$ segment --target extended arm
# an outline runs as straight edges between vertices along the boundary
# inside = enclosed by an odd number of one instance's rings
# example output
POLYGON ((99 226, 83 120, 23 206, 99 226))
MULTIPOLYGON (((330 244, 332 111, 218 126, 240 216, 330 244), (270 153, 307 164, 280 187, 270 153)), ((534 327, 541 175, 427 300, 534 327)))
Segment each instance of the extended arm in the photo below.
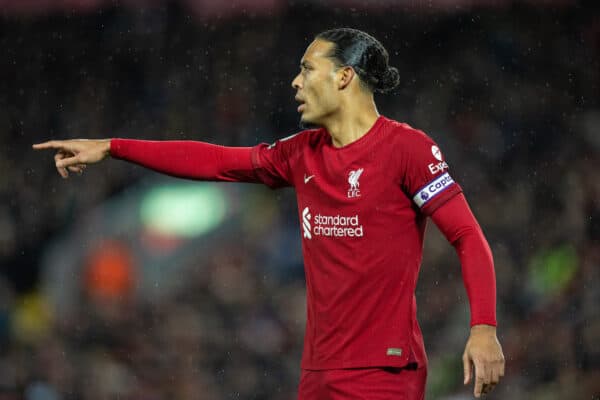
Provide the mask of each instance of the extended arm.
POLYGON ((472 379, 472 367, 475 366, 475 384, 474 393, 476 397, 488 392, 498 383, 500 377, 504 375, 504 358, 501 347, 496 336, 496 287, 492 253, 480 227, 472 213, 463 195, 459 194, 449 200, 433 212, 432 219, 447 239, 454 247, 459 257, 461 263, 463 279, 470 303, 471 315, 471 333, 463 355, 465 385, 472 379))
POLYGON ((256 181, 251 158, 251 147, 227 147, 196 141, 149 141, 125 139, 112 139, 110 143, 110 153, 112 157, 129 161, 168 175, 184 178, 203 180, 238 181, 256 181))
POLYGON ((196 141, 151 141, 124 139, 104 139, 102 140, 75 140, 51 141, 34 145, 33 149, 52 149, 57 150, 55 157, 56 168, 64 179, 68 177, 68 171, 75 172, 81 172, 86 165, 98 162, 109 156, 135 163, 162 173, 178 177, 202 180, 240 181, 253 182, 257 180, 255 175, 251 158, 251 147, 224 147, 196 141))

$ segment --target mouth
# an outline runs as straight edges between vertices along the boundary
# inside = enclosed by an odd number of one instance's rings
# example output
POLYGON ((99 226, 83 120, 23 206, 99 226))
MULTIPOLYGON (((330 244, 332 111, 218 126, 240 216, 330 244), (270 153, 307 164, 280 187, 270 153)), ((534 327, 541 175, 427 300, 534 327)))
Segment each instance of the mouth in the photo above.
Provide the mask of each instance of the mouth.
POLYGON ((305 101, 297 96, 296 95, 295 100, 300 103, 297 109, 298 112, 303 112, 306 106, 306 105, 305 101))

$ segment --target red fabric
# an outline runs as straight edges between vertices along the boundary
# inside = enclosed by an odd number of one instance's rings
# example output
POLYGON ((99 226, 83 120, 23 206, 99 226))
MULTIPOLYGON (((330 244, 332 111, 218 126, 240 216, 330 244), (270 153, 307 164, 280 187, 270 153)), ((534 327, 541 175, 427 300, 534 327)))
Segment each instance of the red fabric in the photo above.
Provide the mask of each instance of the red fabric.
POLYGON ((207 180, 257 182, 257 178, 255 174, 251 160, 251 147, 226 147, 195 141, 154 141, 123 139, 112 139, 110 143, 110 152, 112 157, 129 161, 162 173, 177 177, 190 179, 207 180))
POLYGON ((484 324, 496 326, 496 287, 494 267, 492 253, 480 227, 470 209, 465 198, 462 194, 454 197, 436 210, 432 215, 432 219, 447 239, 455 248, 461 263, 463 280, 470 301, 471 317, 471 326, 480 324, 484 324))
POLYGON ((311 370, 384 366, 402 367, 413 361, 422 366, 427 364, 422 335, 416 319, 415 287, 422 257, 426 216, 461 191, 460 186, 451 180, 442 156, 434 142, 425 133, 381 116, 367 134, 343 148, 334 148, 329 134, 323 129, 309 130, 279 141, 270 146, 260 145, 253 149, 252 157, 258 178, 271 187, 291 185, 296 188, 307 288, 307 320, 302 368, 311 370), (419 207, 412 199, 423 191, 426 198, 419 207), (436 188, 434 182, 448 176, 444 187, 436 188))
POLYGON ((422 258, 424 232, 428 215, 435 214, 436 222, 443 226, 466 264, 464 271, 475 320, 490 323, 490 296, 494 293, 490 286, 489 268, 477 268, 485 259, 479 242, 472 239, 480 231, 452 228, 463 224, 463 219, 451 219, 442 208, 461 193, 461 187, 450 178, 447 165, 437 145, 425 133, 381 116, 364 136, 347 146, 335 148, 328 132, 322 129, 304 131, 269 145, 263 144, 250 148, 230 148, 198 142, 158 142, 118 139, 111 140, 111 155, 175 176, 192 179, 261 182, 271 187, 294 186, 296 191, 307 286, 307 322, 301 368, 313 370, 378 367, 403 367, 412 362, 424 368, 427 362, 422 336, 416 317, 415 288, 422 258))
POLYGON ((387 367, 387 368, 350 369, 332 370, 302 370, 298 392, 298 400, 338 400, 359 399, 382 400, 398 399, 409 400, 424 400, 427 371, 425 367, 415 369, 387 367))

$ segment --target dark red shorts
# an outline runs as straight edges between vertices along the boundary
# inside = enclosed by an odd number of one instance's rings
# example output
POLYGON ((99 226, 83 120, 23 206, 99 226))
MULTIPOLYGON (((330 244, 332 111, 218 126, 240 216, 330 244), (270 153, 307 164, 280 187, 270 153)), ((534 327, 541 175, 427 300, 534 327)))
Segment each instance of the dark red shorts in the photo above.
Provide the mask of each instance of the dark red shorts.
POLYGON ((311 371, 302 369, 298 393, 298 400, 424 400, 427 371, 425 367, 419 368, 400 368, 384 367, 382 368, 347 369, 311 371))

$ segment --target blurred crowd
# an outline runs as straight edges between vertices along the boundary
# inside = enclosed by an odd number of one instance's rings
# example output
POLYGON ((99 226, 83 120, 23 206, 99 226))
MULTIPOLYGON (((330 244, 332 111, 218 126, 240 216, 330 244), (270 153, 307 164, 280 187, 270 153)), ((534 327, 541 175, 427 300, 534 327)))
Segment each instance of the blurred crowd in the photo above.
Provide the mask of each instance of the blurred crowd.
MULTIPOLYGON (((40 289, 42 255, 53 238, 66 232, 92 208, 153 172, 112 160, 87 169, 83 176, 62 180, 55 171, 51 154, 32 152, 31 143, 54 138, 128 137, 161 140, 202 140, 220 144, 248 146, 286 136, 298 130, 291 83, 305 48, 317 32, 335 26, 352 26, 373 33, 390 52, 390 62, 400 70, 401 84, 393 93, 376 97, 380 113, 424 130, 440 144, 456 180, 460 183, 494 251, 497 278, 499 335, 506 357, 507 374, 490 399, 600 399, 600 180, 595 175, 600 168, 600 9, 590 2, 568 7, 513 6, 500 10, 475 9, 436 13, 345 10, 297 4, 272 17, 248 15, 232 19, 200 21, 173 4, 139 10, 108 8, 90 12, 31 17, 0 16, 0 42, 4 55, 0 70, 0 258, 0 399, 54 400, 93 399, 293 399, 297 385, 304 324, 304 289, 302 265, 297 256, 300 242, 293 192, 255 189, 270 218, 243 224, 211 250, 186 260, 185 284, 158 300, 135 295, 135 274, 112 292, 96 291, 83 272, 74 310, 66 315, 55 309, 40 289), (277 234, 292 238, 275 249, 269 238, 277 234)), ((463 388, 461 357, 469 327, 468 307, 457 257, 434 226, 430 225, 417 293, 419 313, 430 360, 428 390, 429 399, 469 399, 471 388, 463 388)), ((124 263, 140 268, 133 253, 124 263)))

